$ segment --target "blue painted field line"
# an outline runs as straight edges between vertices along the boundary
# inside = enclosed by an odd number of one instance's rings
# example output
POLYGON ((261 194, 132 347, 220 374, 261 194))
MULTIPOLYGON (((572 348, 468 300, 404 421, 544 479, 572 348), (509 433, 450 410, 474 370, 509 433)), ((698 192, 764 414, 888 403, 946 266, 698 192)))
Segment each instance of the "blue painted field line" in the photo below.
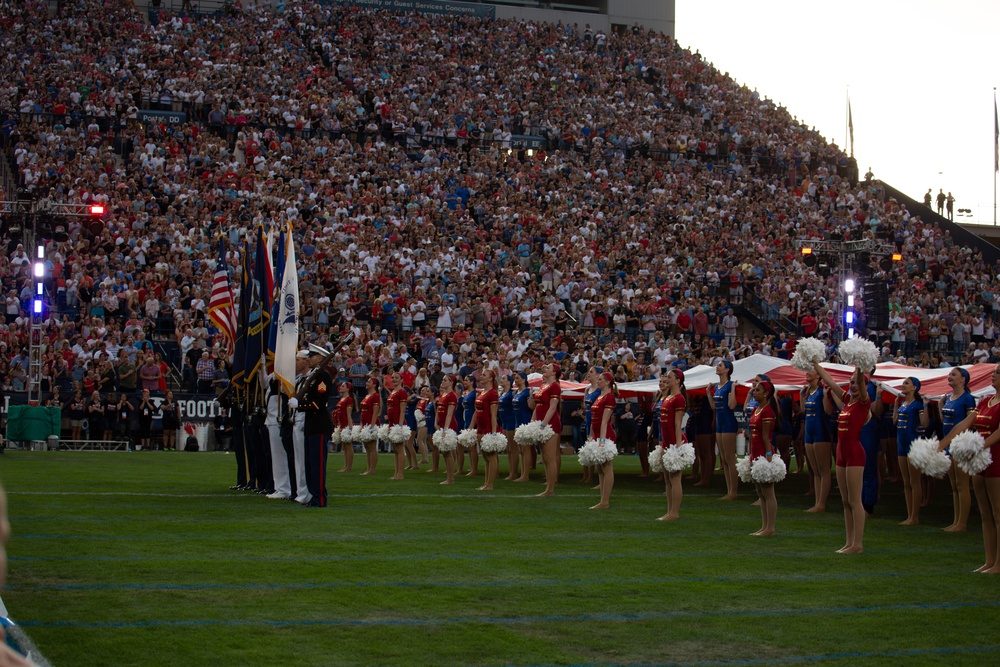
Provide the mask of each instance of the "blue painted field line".
MULTIPOLYGON (((713 558, 730 555, 721 553, 657 553, 640 552, 634 553, 570 554, 472 554, 389 555, 385 556, 370 554, 355 556, 262 557, 248 556, 234 556, 228 559, 234 562, 291 563, 314 562, 380 562, 430 560, 545 560, 597 560, 620 559, 713 558)), ((145 561, 166 562, 198 562, 216 559, 209 557, 174 557, 157 555, 153 556, 59 556, 53 557, 9 556, 9 562, 141 562, 145 561)), ((981 546, 923 549, 865 549, 868 554, 912 554, 982 552, 981 546)), ((815 551, 804 550, 800 552, 768 553, 769 558, 800 558, 804 556, 816 556, 815 551)))
POLYGON ((979 603, 935 603, 883 605, 856 607, 769 610, 765 609, 658 612, 641 612, 626 614, 588 614, 514 617, 469 617, 426 619, 405 618, 368 620, 364 619, 316 619, 264 621, 211 619, 195 620, 132 621, 126 622, 98 621, 18 621, 19 625, 30 628, 110 628, 191 627, 298 627, 321 626, 372 627, 419 627, 466 624, 512 625, 559 622, 626 621, 662 620, 724 616, 783 617, 881 612, 932 611, 995 608, 1000 607, 1000 601, 979 603))
MULTIPOLYGON (((340 588, 466 588, 487 587, 491 588, 521 586, 525 585, 525 581, 370 581, 354 582, 339 581, 335 582, 305 583, 229 584, 84 584, 62 585, 8 585, 6 589, 14 591, 71 591, 86 590, 109 591, 237 590, 325 589, 340 588)), ((529 584, 533 586, 655 584, 672 583, 746 583, 784 581, 797 582, 920 577, 955 574, 954 569, 928 572, 911 573, 891 572, 873 573, 797 575, 730 577, 669 577, 590 579, 552 579, 532 580, 529 584)))
MULTIPOLYGON (((779 664, 788 664, 837 660, 875 658, 940 656, 999 652, 1000 646, 980 646, 976 647, 953 647, 922 649, 910 649, 864 652, 851 652, 805 656, 775 657, 760 659, 682 662, 642 663, 578 663, 567 667, 748 667, 756 665, 779 664)), ((552 664, 543 665, 527 665, 519 667, 559 667, 552 664)))

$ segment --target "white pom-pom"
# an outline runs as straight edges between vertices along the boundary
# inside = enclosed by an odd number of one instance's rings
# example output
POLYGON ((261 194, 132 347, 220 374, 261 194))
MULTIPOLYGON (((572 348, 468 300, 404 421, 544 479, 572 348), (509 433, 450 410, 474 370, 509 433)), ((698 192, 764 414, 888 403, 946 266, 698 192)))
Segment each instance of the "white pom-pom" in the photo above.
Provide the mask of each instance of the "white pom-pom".
POLYGON ((679 445, 671 445, 663 450, 663 469, 669 473, 681 472, 694 463, 695 459, 695 453, 693 445, 689 443, 682 443, 679 445))
POLYGON ((384 442, 389 440, 389 435, 390 427, 387 423, 382 425, 377 428, 378 439, 384 442))
POLYGON ((532 441, 531 430, 531 422, 518 426, 515 430, 514 440, 517 444, 523 446, 528 446, 536 444, 532 441))
POLYGON ((594 453, 593 451, 596 447, 596 441, 588 439, 578 453, 578 460, 581 466, 585 467, 594 466, 594 453))
POLYGON ((992 462, 992 457, 990 449, 986 448, 984 438, 977 431, 966 431, 954 437, 949 448, 951 457, 958 467, 970 475, 976 475, 985 470, 992 462))
POLYGON ((483 436, 479 444, 482 452, 487 453, 497 453, 505 451, 508 443, 505 435, 501 433, 491 433, 483 436))
POLYGON ((478 441, 478 433, 473 429, 464 429, 457 435, 457 443, 468 449, 475 447, 478 441))
POLYGON ((419 427, 426 417, 423 411, 417 409, 414 413, 416 421, 419 427))
POLYGON ((363 432, 363 427, 360 425, 356 425, 351 427, 350 440, 352 442, 363 442, 362 438, 363 432))
POLYGON ((408 441, 411 435, 411 430, 409 426, 405 425, 395 425, 388 429, 387 440, 393 444, 403 444, 408 441))
POLYGON ((912 442, 908 456, 908 461, 924 474, 934 478, 940 479, 946 476, 951 466, 951 460, 945 452, 939 450, 939 440, 935 437, 930 438, 917 438, 912 442))
POLYGON ((879 352, 875 345, 870 341, 860 337, 856 336, 848 340, 841 342, 838 347, 838 354, 841 360, 845 364, 852 365, 859 368, 863 371, 868 372, 875 368, 879 358, 879 352))
POLYGON ((739 459, 738 460, 735 467, 740 480, 745 483, 751 483, 754 481, 751 473, 752 465, 752 460, 748 455, 739 459))
POLYGON ((813 363, 825 361, 826 355, 826 347, 823 342, 815 338, 810 337, 797 342, 795 351, 791 360, 791 365, 797 369, 806 372, 813 370, 813 363))
POLYGON ((452 452, 456 450, 458 442, 458 437, 454 430, 450 429, 441 429, 433 433, 432 442, 438 449, 441 453, 452 452))
POLYGON ((359 438, 361 442, 370 442, 378 440, 379 436, 379 427, 372 425, 366 425, 361 427, 360 437, 359 438))
POLYGON ((762 456, 754 460, 751 465, 751 476, 754 482, 762 484, 770 484, 780 482, 785 478, 787 471, 786 465, 779 455, 775 453, 772 457, 771 462, 762 456))
POLYGON ((593 452, 593 465, 602 465, 613 460, 618 454, 617 444, 609 439, 598 439, 593 452))
POLYGON ((330 440, 331 444, 335 445, 340 444, 341 440, 341 428, 334 428, 330 436, 330 440))
POLYGON ((663 449, 662 445, 657 445, 655 449, 648 454, 648 460, 651 472, 655 473, 659 473, 664 470, 662 461, 664 449, 663 449))
POLYGON ((544 424, 540 421, 532 421, 515 429, 515 442, 523 446, 541 445, 548 441, 554 434, 553 429, 549 426, 544 424))
POLYGON ((541 445, 545 443, 552 438, 555 434, 551 426, 538 421, 536 427, 538 431, 538 444, 541 445))

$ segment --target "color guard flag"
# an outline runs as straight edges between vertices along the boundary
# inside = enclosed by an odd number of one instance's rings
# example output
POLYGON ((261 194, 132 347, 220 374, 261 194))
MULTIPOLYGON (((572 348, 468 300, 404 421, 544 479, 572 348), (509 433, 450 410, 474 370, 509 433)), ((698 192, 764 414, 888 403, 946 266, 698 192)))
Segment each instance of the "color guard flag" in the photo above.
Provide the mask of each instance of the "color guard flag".
POLYGON ((245 372, 248 310, 249 306, 250 291, 249 242, 244 242, 240 247, 241 259, 240 304, 237 318, 236 333, 232 365, 232 372, 231 383, 245 384, 244 378, 245 372))
POLYGON ((274 344, 274 373, 281 383, 286 394, 290 397, 295 395, 295 360, 298 344, 299 295, 293 236, 289 227, 285 244, 286 254, 283 265, 283 274, 278 295, 279 302, 277 306, 277 339, 274 344))
POLYGON ((234 309, 234 304, 227 264, 225 258, 224 240, 220 237, 219 242, 219 254, 216 266, 209 308, 209 318, 224 336, 226 340, 227 356, 232 356, 234 351, 236 334, 236 321, 234 309))
MULTIPOLYGON (((284 229, 280 235, 275 258, 274 283, 271 311, 270 327, 266 357, 267 368, 265 373, 270 374, 274 373, 274 363, 276 342, 278 331, 279 312, 281 300, 280 295, 281 286, 284 272, 286 235, 284 229)), ((270 256, 271 249, 269 246, 268 252, 270 256)), ((273 238, 273 232, 268 238, 273 238)))
POLYGON ((266 305, 270 303, 270 296, 263 293, 269 281, 265 273, 269 270, 269 264, 266 259, 263 229, 259 227, 258 231, 253 274, 246 297, 247 311, 246 344, 243 382, 247 385, 251 384, 261 368, 267 344, 268 327, 270 319, 270 312, 266 305))

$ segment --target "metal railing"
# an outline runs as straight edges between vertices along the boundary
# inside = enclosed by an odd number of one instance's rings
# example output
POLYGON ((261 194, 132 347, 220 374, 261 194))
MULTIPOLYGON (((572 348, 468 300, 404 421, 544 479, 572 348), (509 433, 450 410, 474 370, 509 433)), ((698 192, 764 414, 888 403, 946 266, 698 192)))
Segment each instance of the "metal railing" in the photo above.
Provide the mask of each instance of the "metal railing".
POLYGON ((772 304, 766 301, 755 291, 744 285, 744 296, 743 307, 758 319, 766 326, 772 329, 772 333, 799 334, 799 329, 798 323, 785 316, 780 314, 780 304, 772 304))

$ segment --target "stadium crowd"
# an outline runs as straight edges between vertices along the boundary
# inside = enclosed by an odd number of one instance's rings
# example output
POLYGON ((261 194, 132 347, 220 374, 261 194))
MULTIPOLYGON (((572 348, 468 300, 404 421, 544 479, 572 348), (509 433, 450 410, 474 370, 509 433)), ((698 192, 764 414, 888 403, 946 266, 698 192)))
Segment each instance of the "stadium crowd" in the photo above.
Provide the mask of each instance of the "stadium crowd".
MULTIPOLYGON (((304 336, 323 346, 352 329, 358 341, 342 353, 343 366, 382 370, 411 357, 419 374, 531 371, 554 359, 569 379, 581 379, 592 364, 611 368, 619 381, 658 377, 669 369, 762 353, 788 357, 797 335, 838 336, 838 274, 820 275, 803 263, 793 242, 838 234, 895 244, 905 259, 887 272, 870 267, 890 285, 891 328, 876 333, 885 358, 926 366, 1000 359, 995 320, 1000 308, 998 276, 975 249, 954 245, 947 232, 884 197, 876 181, 856 182, 844 153, 777 105, 718 71, 699 54, 639 27, 597 39, 574 26, 403 14, 294 1, 223 16, 156 15, 148 23, 127 0, 67 0, 53 17, 46 2, 1 3, 0 107, 3 149, 19 186, 37 200, 108 208, 99 226, 78 218, 66 220, 66 238, 45 240, 47 294, 42 390, 107 406, 124 398, 136 409, 141 389, 163 394, 177 371, 177 387, 209 394, 226 386, 223 341, 206 317, 220 234, 228 241, 227 262, 233 268, 257 226, 295 229, 304 336), (769 324, 793 323, 778 336, 748 335, 744 307, 769 324), (173 369, 151 343, 166 336, 180 345, 181 367, 173 369), (140 109, 187 113, 187 122, 139 121, 140 109), (526 135, 546 140, 530 150, 518 142, 526 135)), ((11 235, 7 215, 0 264, 6 320, 0 329, 0 387, 21 392, 26 384, 32 252, 11 235)))

